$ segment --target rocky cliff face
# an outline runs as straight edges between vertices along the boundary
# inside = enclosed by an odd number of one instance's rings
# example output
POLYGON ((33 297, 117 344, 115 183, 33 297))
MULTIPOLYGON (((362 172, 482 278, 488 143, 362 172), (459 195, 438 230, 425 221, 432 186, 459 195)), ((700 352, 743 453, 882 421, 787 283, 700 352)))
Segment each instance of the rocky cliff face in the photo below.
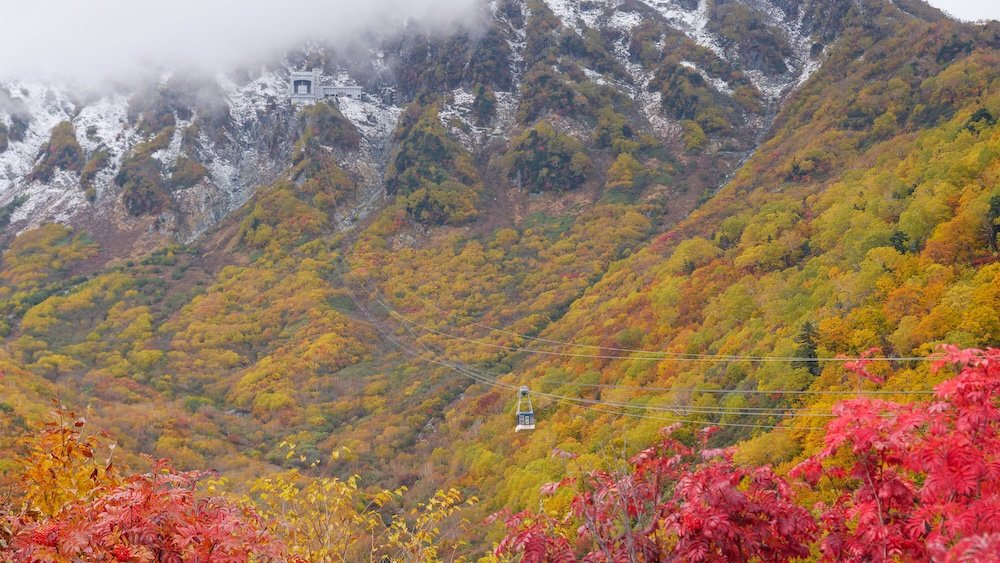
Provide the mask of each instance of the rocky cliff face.
POLYGON ((288 167, 296 129, 296 111, 286 99, 289 69, 319 65, 336 80, 363 84, 367 92, 361 100, 342 100, 340 110, 362 133, 361 148, 340 159, 358 187, 351 214, 376 208, 385 196, 383 180, 393 132, 405 104, 425 93, 444 94, 439 118, 452 136, 481 158, 505 147, 516 133, 544 116, 564 131, 583 140, 594 126, 573 104, 552 104, 537 90, 548 81, 564 81, 571 97, 584 90, 623 100, 629 128, 656 137, 682 161, 698 156, 714 159, 711 183, 716 184, 761 141, 783 99, 821 64, 825 45, 837 37, 835 21, 864 16, 864 4, 757 0, 722 1, 718 0, 494 0, 483 8, 489 13, 482 28, 456 31, 447 37, 413 27, 337 50, 316 48, 289 56, 284 63, 260 70, 223 73, 213 77, 166 76, 154 84, 120 86, 100 92, 81 91, 72 85, 11 81, 0 84, 0 205, 11 233, 51 220, 83 226, 108 247, 118 247, 123 255, 171 240, 190 241, 246 202, 258 187, 279 178, 288 167), (64 133, 61 141, 52 134, 61 123, 64 133))
MULTIPOLYGON (((500 0, 483 5, 484 25, 443 35, 413 26, 335 48, 310 47, 266 69, 197 78, 179 76, 93 95, 66 86, 8 83, 2 99, 0 222, 17 240, 0 240, 0 363, 34 409, 44 383, 72 405, 93 405, 94 420, 123 438, 122 449, 245 475, 298 466, 278 444, 294 441, 322 475, 360 473, 379 487, 409 486, 421 499, 440 487, 467 484, 482 492, 483 510, 536 505, 539 487, 564 475, 550 448, 594 453, 624 437, 632 448, 648 444, 666 419, 722 423, 721 445, 779 423, 808 438, 775 433, 755 438, 758 459, 780 464, 814 437, 809 416, 784 421, 783 410, 823 406, 758 391, 851 386, 833 362, 818 377, 804 366, 729 358, 856 355, 876 345, 902 358, 927 352, 939 341, 993 347, 999 335, 995 233, 996 187, 999 28, 944 21, 914 0, 672 2, 500 0), (286 101, 286 81, 292 68, 321 68, 330 80, 358 83, 367 98, 293 108, 286 101), (537 401, 540 425, 531 437, 510 434, 517 385, 571 402, 537 401), (83 228, 26 227, 52 218, 83 228), (680 361, 692 354, 720 355, 720 363, 680 361), (803 336, 819 331, 818 347, 802 351, 803 336), (639 405, 664 405, 644 421, 639 405), (346 446, 354 453, 334 462, 330 453, 346 446), (663 359, 619 352, 665 351, 663 359), (165 241, 197 241, 142 251, 165 241), (690 393, 700 386, 732 393, 690 393)), ((931 376, 907 371, 895 390, 931 376)))
MULTIPOLYGON (((191 240, 248 200, 256 187, 274 180, 286 167, 293 137, 294 113, 287 100, 285 72, 264 71, 243 80, 223 75, 211 79, 191 80, 166 79, 141 89, 82 95, 69 86, 14 82, 2 85, 13 102, 0 120, 10 128, 19 123, 25 129, 19 139, 12 139, 0 158, 0 204, 10 207, 10 228, 19 230, 49 221, 79 224, 98 235, 126 236, 144 248, 172 239, 191 240), (55 169, 43 179, 32 173, 41 165, 55 126, 69 123, 81 149, 80 163, 55 169)), ((360 119, 367 119, 372 102, 355 103, 360 119)))

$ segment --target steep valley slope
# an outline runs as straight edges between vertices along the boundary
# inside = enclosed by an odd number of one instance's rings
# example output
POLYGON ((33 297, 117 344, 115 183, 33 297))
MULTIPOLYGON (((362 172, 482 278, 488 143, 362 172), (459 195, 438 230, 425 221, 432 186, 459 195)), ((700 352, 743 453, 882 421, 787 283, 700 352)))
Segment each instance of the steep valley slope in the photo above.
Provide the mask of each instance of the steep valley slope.
MULTIPOLYGON (((787 465, 817 447, 826 401, 767 390, 852 390, 839 364, 768 361, 774 357, 857 355, 874 346, 898 358, 926 356, 941 342, 990 347, 1000 343, 1000 285, 997 247, 1000 213, 1000 26, 959 24, 916 1, 635 1, 583 2, 497 1, 484 7, 484 27, 445 35, 409 28, 347 48, 310 48, 262 71, 196 78, 170 77, 145 87, 83 96, 69 86, 9 82, 0 91, 0 219, 6 228, 0 274, 4 441, 44 416, 50 398, 83 409, 120 442, 126 461, 141 467, 140 452, 170 458, 181 467, 216 468, 237 482, 287 466, 335 476, 359 472, 367 486, 409 486, 417 499, 442 486, 458 486, 483 498, 479 511, 536 505, 540 487, 569 471, 552 448, 579 454, 579 466, 595 466, 610 452, 635 451, 671 422, 723 425, 718 444, 741 443, 738 459, 787 465), (308 66, 365 87, 365 98, 293 108, 285 101, 287 71, 308 66), (512 433, 518 385, 532 387, 539 424, 533 433, 512 433), (286 458, 281 442, 294 442, 301 457, 286 458)), ((926 389, 934 382, 924 361, 898 361, 884 391, 926 389)))

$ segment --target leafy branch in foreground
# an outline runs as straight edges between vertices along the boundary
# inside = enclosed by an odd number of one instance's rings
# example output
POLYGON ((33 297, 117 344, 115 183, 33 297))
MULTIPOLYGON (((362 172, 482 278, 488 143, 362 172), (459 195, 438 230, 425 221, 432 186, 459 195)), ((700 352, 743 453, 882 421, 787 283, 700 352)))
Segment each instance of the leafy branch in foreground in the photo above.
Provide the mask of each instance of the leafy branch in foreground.
MULTIPOLYGON (((673 428, 665 430, 661 443, 634 456, 621 471, 597 471, 542 487, 543 495, 575 487, 568 512, 561 518, 544 511, 494 515, 504 521, 507 533, 494 550, 497 557, 520 556, 524 562, 559 561, 624 561, 657 560, 711 561, 754 560, 783 561, 810 556, 815 550, 827 561, 945 560, 952 561, 978 560, 1000 551, 1000 410, 996 404, 1000 386, 1000 350, 943 348, 944 358, 934 369, 954 369, 957 375, 937 386, 934 401, 905 404, 864 397, 840 402, 834 408, 835 418, 828 424, 824 449, 792 470, 789 482, 768 467, 740 467, 733 463, 730 450, 693 449, 671 436, 673 428), (832 507, 819 503, 812 514, 794 501, 793 484, 837 498, 832 507)), ((868 359, 845 365, 860 378, 881 381, 867 370, 868 359)))
MULTIPOLYGON (((570 503, 570 512, 562 522, 546 515, 526 511, 504 518, 508 533, 495 550, 497 557, 523 552, 525 562, 564 561, 632 561, 785 560, 808 556, 810 543, 817 536, 817 526, 809 512, 794 504, 790 485, 769 468, 742 468, 733 464, 730 451, 689 447, 672 436, 677 426, 664 429, 661 442, 634 455, 622 471, 591 471, 581 479, 570 478, 543 487, 543 493, 552 494, 565 487, 576 487, 578 491, 570 503), (576 548, 568 541, 576 536, 576 548)), ((705 441, 713 430, 702 432, 705 441)))
MULTIPOLYGON (((835 419, 828 425, 824 450, 792 471, 814 485, 825 478, 830 486, 842 491, 833 506, 820 506, 820 518, 827 532, 820 546, 827 559, 859 561, 910 560, 974 560, 1000 549, 1000 418, 996 397, 1000 391, 1000 349, 980 350, 945 347, 945 357, 936 368, 954 368, 958 375, 937 385, 934 401, 903 404, 867 398, 844 401, 834 407, 835 419)), ((864 371, 864 364, 852 368, 864 371)))
POLYGON ((56 422, 46 425, 39 434, 28 439, 22 462, 23 500, 19 510, 12 506, 0 508, 0 555, 19 561, 249 561, 286 561, 283 546, 271 536, 262 520, 252 509, 240 506, 220 497, 207 497, 197 492, 196 485, 206 474, 202 472, 176 472, 163 461, 155 461, 149 473, 121 477, 108 460, 95 461, 96 438, 83 435, 84 420, 60 409, 56 422))
MULTIPOLYGON (((407 513, 390 510, 390 506, 402 499, 407 487, 367 493, 359 486, 362 477, 354 475, 345 480, 334 477, 308 477, 295 469, 277 475, 258 479, 252 483, 251 495, 242 499, 244 503, 255 507, 266 521, 273 534, 282 540, 292 555, 312 561, 400 560, 426 562, 440 561, 442 552, 449 548, 452 552, 461 544, 454 541, 454 531, 466 522, 457 516, 462 507, 477 503, 475 496, 464 501, 458 490, 437 491, 434 496, 407 513)), ((295 456, 295 444, 286 444, 289 458, 295 456)), ((342 450, 336 450, 334 456, 338 456, 342 450)))

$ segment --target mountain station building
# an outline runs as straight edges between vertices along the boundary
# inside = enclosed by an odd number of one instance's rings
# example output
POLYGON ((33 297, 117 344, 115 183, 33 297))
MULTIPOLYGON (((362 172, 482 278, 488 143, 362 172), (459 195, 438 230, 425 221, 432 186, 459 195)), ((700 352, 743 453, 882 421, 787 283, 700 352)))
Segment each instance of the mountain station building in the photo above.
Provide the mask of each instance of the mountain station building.
POLYGON ((323 84, 324 77, 321 69, 313 69, 308 71, 292 71, 290 75, 290 85, 289 96, 292 104, 304 104, 327 98, 348 98, 359 99, 364 90, 361 86, 336 86, 323 84))

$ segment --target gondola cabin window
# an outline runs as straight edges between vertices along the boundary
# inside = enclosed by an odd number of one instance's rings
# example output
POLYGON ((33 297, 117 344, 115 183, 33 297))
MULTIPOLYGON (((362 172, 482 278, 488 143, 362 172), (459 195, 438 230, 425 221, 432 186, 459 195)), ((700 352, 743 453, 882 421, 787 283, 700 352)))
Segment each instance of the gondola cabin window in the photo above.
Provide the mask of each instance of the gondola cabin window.
POLYGON ((519 432, 523 430, 535 430, 535 416, 531 402, 530 395, 530 389, 526 386, 522 386, 519 391, 516 418, 515 432, 519 432))

